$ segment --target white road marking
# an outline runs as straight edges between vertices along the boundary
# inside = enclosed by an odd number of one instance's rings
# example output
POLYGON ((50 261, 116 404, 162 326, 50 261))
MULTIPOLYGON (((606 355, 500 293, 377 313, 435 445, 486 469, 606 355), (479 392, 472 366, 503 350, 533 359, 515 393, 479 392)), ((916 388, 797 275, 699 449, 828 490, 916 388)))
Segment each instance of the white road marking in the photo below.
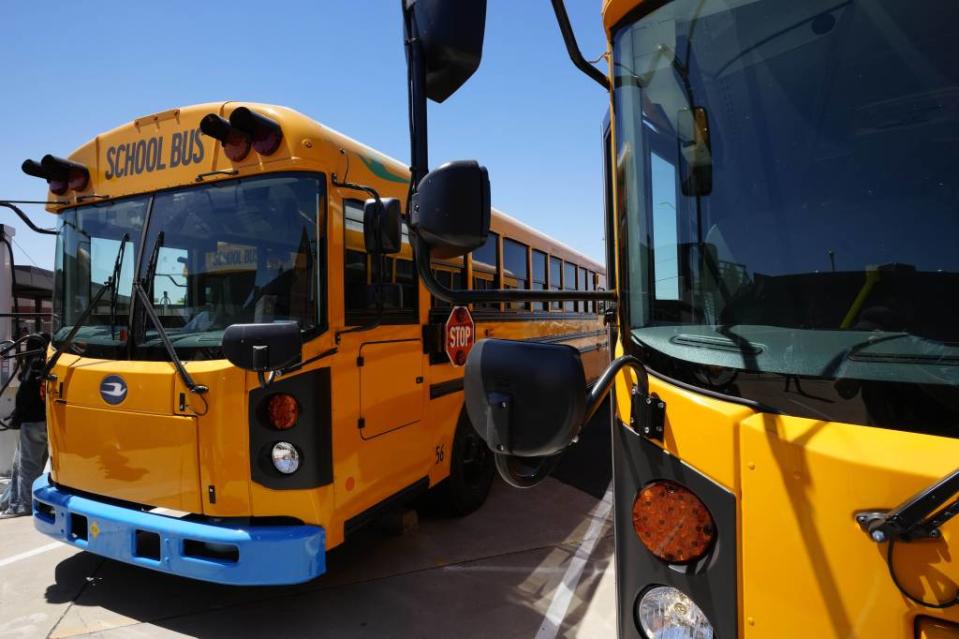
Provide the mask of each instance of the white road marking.
POLYGON ((0 559, 0 568, 14 563, 58 548, 68 547, 67 545, 59 542, 54 542, 25 552, 2 559, 0 559))
POLYGON ((600 536, 600 530, 606 522, 612 508, 612 484, 610 484, 603 498, 594 508, 589 515, 592 520, 565 573, 561 582, 554 593, 553 597, 544 619, 536 635, 536 639, 556 639, 569 608, 574 594, 582 577, 586 563, 591 555, 600 536))

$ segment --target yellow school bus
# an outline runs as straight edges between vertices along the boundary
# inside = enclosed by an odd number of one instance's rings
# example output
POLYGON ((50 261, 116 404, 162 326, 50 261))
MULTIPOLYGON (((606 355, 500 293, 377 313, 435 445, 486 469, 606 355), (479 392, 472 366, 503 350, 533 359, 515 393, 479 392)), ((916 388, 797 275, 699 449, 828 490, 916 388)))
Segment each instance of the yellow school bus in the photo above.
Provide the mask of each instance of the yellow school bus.
MULTIPOLYGON (((463 370, 448 359, 443 327, 454 310, 468 321, 469 314, 431 298, 416 276, 406 225, 397 226, 397 246, 371 254, 368 215, 407 198, 409 168, 288 108, 228 101, 178 108, 142 117, 94 138, 64 159, 53 156, 24 163, 24 171, 49 181, 52 214, 58 218, 54 303, 58 326, 52 341, 47 390, 52 472, 34 485, 34 518, 39 531, 93 553, 177 575, 230 584, 279 584, 305 581, 325 572, 325 553, 362 525, 432 489, 454 513, 467 514, 484 503, 494 474, 492 461, 463 412, 463 370), (297 352, 266 370, 237 367, 228 356, 225 335, 240 334, 239 349, 263 329, 291 327, 297 352)), ((469 257, 435 260, 435 275, 456 288, 486 287, 604 289, 604 267, 498 211, 486 243, 469 257)), ((489 304, 472 309, 475 334, 575 346, 596 378, 608 359, 606 332, 595 303, 561 306, 489 304)), ((270 338, 254 344, 255 357, 279 357, 280 343, 270 338)))
MULTIPOLYGON (((607 70, 591 66, 579 51, 562 0, 552 2, 572 61, 609 94, 611 117, 605 132, 609 264, 617 311, 616 358, 591 393, 558 407, 548 400, 573 392, 583 374, 569 349, 494 339, 479 342, 470 354, 466 372, 467 410, 496 456, 540 465, 563 451, 612 385, 615 541, 619 636, 658 639, 861 637, 936 639, 959 637, 959 565, 955 562, 959 482, 959 337, 956 300, 959 296, 959 179, 956 174, 959 79, 956 64, 959 6, 938 2, 790 2, 783 0, 604 0, 607 70)), ((414 174, 426 172, 425 100, 445 101, 479 66, 486 2, 414 0, 405 9, 412 109, 414 174)), ((438 189, 449 171, 442 167, 426 174, 413 198, 427 210, 471 201, 453 186, 438 189)), ((446 252, 456 245, 439 216, 421 215, 423 249, 446 252)), ((433 293, 452 300, 523 299, 505 290, 481 297, 456 294, 428 281, 433 293)), ((496 468, 521 485, 508 463, 496 468)), ((469 214, 482 220, 480 203, 469 214)), ((525 486, 546 475, 533 472, 525 486)))

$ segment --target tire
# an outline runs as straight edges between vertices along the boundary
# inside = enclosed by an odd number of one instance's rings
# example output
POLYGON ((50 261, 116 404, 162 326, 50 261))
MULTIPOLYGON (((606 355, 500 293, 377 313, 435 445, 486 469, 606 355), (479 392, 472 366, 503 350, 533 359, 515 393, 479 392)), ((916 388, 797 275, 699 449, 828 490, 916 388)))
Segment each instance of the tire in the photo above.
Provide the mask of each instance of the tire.
POLYGON ((437 495, 444 509, 454 516, 465 516, 477 510, 487 499, 495 473, 495 468, 493 454, 477 433, 463 410, 458 421, 452 444, 450 474, 437 488, 437 495))

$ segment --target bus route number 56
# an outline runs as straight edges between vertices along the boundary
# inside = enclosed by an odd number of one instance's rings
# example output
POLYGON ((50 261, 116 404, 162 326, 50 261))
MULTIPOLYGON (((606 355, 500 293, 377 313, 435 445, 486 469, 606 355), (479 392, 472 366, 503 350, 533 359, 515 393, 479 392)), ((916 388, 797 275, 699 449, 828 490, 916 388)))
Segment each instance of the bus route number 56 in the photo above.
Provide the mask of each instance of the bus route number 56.
POLYGON ((465 365, 468 354, 475 342, 475 325, 468 307, 458 306, 452 309, 445 325, 445 349, 452 366, 459 367, 465 365))

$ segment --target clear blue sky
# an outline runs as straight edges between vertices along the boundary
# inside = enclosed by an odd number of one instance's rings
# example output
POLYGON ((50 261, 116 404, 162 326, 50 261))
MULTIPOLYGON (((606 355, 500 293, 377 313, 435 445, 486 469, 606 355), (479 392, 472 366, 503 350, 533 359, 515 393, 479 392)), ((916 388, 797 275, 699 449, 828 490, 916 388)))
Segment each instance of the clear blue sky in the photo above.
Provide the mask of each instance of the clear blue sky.
MULTIPOLYGON (((98 133, 147 114, 178 106, 217 100, 246 100, 287 105, 401 160, 409 160, 404 57, 400 0, 324 0, 320 2, 142 3, 124 2, 68 3, 0 2, 0 24, 6 25, 0 43, 0 76, 3 88, 0 112, 0 199, 40 199, 46 195, 43 183, 20 173, 21 161, 50 153, 63 156, 98 133), (275 15, 262 14, 270 6, 279 9, 275 15)), ((602 185, 600 126, 609 101, 602 89, 570 64, 548 0, 489 0, 483 62, 471 81, 443 105, 430 104, 430 166, 454 159, 478 159, 490 169, 493 205, 598 260, 603 262, 602 185)), ((604 50, 599 0, 566 0, 584 56, 596 59, 604 50)), ((0 222, 17 227, 17 261, 46 267, 53 266, 53 241, 30 232, 11 212, 0 208, 0 222)), ((55 220, 40 207, 24 207, 39 224, 52 225, 55 220)))

